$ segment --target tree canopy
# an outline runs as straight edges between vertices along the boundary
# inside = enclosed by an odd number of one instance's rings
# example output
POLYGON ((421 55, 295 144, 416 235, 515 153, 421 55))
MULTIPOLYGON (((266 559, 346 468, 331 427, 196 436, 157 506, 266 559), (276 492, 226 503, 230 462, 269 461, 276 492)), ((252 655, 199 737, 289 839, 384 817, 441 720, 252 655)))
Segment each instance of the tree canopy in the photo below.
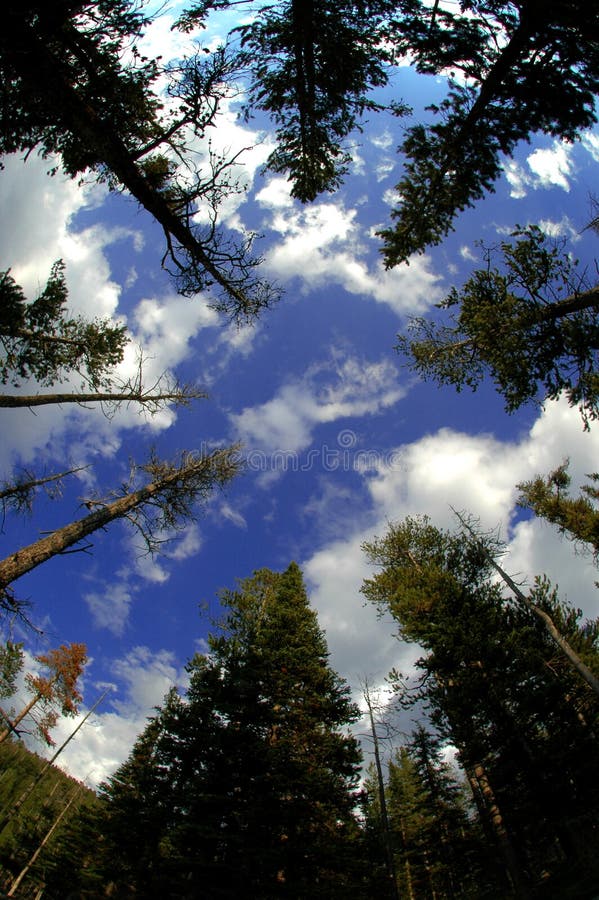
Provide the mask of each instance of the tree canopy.
MULTIPOLYGON (((595 779, 598 762, 595 731, 599 709, 597 697, 562 655, 532 611, 503 597, 501 586, 493 580, 489 555, 479 541, 435 527, 428 519, 408 519, 390 526, 386 535, 364 545, 368 558, 379 570, 362 585, 366 598, 392 614, 404 640, 418 643, 424 651, 417 664, 423 675, 409 694, 398 672, 395 677, 404 703, 423 702, 438 733, 458 749, 460 762, 472 783, 484 824, 494 842, 511 888, 516 896, 527 896, 547 865, 558 886, 579 852, 585 854, 581 842, 599 801, 599 796, 588 792, 588 778, 595 779), (561 845, 561 857, 549 862, 556 841, 561 845)), ((534 602, 550 614, 561 632, 595 671, 599 671, 598 621, 581 622, 579 613, 560 601, 546 581, 540 579, 530 593, 534 602)))
POLYGON ((394 24, 398 53, 411 55, 419 72, 435 74, 450 73, 448 97, 431 109, 434 124, 411 126, 400 149, 405 157, 405 173, 397 185, 399 204, 391 213, 395 224, 381 231, 387 267, 406 261, 411 254, 439 243, 452 227, 456 215, 491 191, 502 169, 502 157, 511 155, 517 143, 538 132, 572 141, 597 120, 595 97, 599 90, 599 12, 581 0, 542 3, 532 0, 514 3, 503 0, 465 0, 448 8, 435 2, 433 7, 421 0, 399 0, 394 24))
POLYGON ((108 866, 121 859, 121 883, 143 893, 160 891, 172 897, 179 889, 202 891, 209 896, 312 897, 352 896, 351 842, 358 825, 353 817, 360 757, 355 741, 345 730, 358 714, 349 699, 349 689, 328 665, 326 643, 308 601, 299 568, 293 563, 282 574, 263 569, 241 582, 237 590, 223 594, 226 616, 220 631, 211 635, 209 656, 197 655, 188 666, 190 681, 185 698, 173 692, 137 742, 129 759, 105 786, 108 866))
POLYGON ((588 284, 585 274, 577 271, 576 264, 561 244, 551 240, 536 226, 514 231, 512 241, 504 242, 497 248, 483 248, 486 266, 475 271, 460 290, 454 288, 439 307, 450 312, 450 323, 417 317, 409 323, 407 332, 399 336, 397 350, 407 358, 408 365, 422 377, 453 386, 459 391, 466 387, 475 390, 488 375, 505 401, 506 411, 512 412, 531 401, 540 403, 564 395, 571 404, 579 407, 586 428, 599 415, 599 381, 597 374, 599 339, 599 288, 588 284))
POLYGON ((368 90, 386 83, 391 54, 382 43, 380 27, 396 4, 387 0, 359 3, 336 0, 324 4, 311 0, 292 0, 265 8, 251 23, 240 27, 242 57, 250 68, 252 80, 247 106, 248 115, 253 110, 266 110, 277 126, 276 135, 277 147, 269 156, 266 168, 278 173, 286 173, 292 184, 291 195, 304 202, 313 200, 324 191, 333 191, 339 186, 352 158, 343 141, 358 127, 364 112, 378 109, 378 104, 368 96, 368 90))
POLYGON ((2 87, 0 110, 0 154, 38 150, 45 156, 57 156, 66 173, 74 177, 90 170, 114 189, 125 189, 159 222, 165 232, 166 248, 163 263, 173 271, 183 293, 193 295, 215 284, 219 293, 212 304, 238 320, 252 319, 276 298, 277 292, 254 272, 260 260, 252 255, 253 236, 247 234, 238 242, 217 223, 218 208, 223 196, 236 189, 235 160, 213 155, 206 134, 229 87, 233 64, 223 48, 207 55, 199 53, 163 72, 158 61, 143 56, 136 46, 150 19, 142 13, 144 5, 127 0, 96 3, 67 2, 51 7, 42 2, 12 3, 6 8, 0 46, 0 72, 2 87), (203 170, 194 165, 186 152, 191 138, 203 141, 209 166, 203 170), (160 73, 170 77, 170 103, 166 103, 154 84, 160 73), (193 224, 200 206, 208 224, 193 224))

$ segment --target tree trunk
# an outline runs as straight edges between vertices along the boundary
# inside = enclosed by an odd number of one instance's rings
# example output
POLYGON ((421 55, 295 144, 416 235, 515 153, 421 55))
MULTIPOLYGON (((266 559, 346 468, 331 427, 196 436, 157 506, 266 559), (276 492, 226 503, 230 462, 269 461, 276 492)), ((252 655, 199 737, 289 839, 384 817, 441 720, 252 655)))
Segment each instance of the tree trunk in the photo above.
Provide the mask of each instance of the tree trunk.
POLYGON ((158 494, 171 486, 174 490, 177 484, 201 475, 203 470, 209 470, 214 457, 202 457, 181 468, 174 467, 167 475, 141 488, 102 506, 88 515, 57 530, 0 561, 0 592, 17 579, 54 556, 63 552, 97 530, 103 528, 115 519, 124 517, 137 507, 148 503, 158 494))
POLYGON ((538 618, 539 618, 550 636, 575 669, 599 697, 599 680, 584 662, 557 628, 550 615, 529 599, 520 589, 513 580, 500 566, 472 528, 458 512, 452 507, 453 511, 462 525, 482 550, 491 566, 496 570, 503 580, 510 588, 518 600, 538 618))
MULTIPOLYGON (((18 725, 39 701, 42 695, 37 692, 21 711, 14 720, 10 720, 4 711, 0 708, 0 713, 5 720, 10 723, 9 727, 0 732, 0 743, 4 742, 12 732, 16 731, 18 725)), ((56 676, 51 680, 50 685, 56 681, 56 676)))
POLYGON ((52 96, 52 104, 61 103, 63 120, 69 130, 97 149, 100 159, 114 174, 119 181, 160 224, 167 235, 174 237, 190 256, 233 300, 237 309, 247 313, 253 305, 233 279, 226 274, 211 259, 202 243, 193 234, 188 226, 170 207, 166 199, 151 186, 137 164, 131 152, 110 127, 110 123, 101 120, 94 109, 81 99, 70 80, 69 74, 62 61, 39 39, 25 28, 15 34, 18 47, 15 65, 23 82, 27 84, 34 97, 40 97, 39 71, 45 80, 44 94, 52 96), (28 80, 27 62, 22 60, 19 51, 35 58, 38 77, 32 73, 28 80))
POLYGON ((10 889, 7 894, 8 898, 14 896, 15 892, 35 862, 45 846, 51 838, 54 832, 69 809, 75 800, 81 789, 77 787, 70 799, 56 819, 36 850, 28 862, 17 877, 13 882, 10 889))
POLYGON ((485 817, 490 825, 494 837, 501 851, 504 860, 506 872, 513 888, 515 895, 520 900, 526 900, 529 895, 524 883, 522 871, 510 837, 507 830, 499 807, 485 769, 482 763, 477 762, 472 765, 472 773, 480 791, 480 795, 484 801, 485 817))
POLYGON ((367 705, 373 743, 380 807, 386 858, 386 867, 392 900, 399 900, 397 881, 386 800, 384 780, 380 755, 378 735, 376 729, 370 696, 367 683, 365 684, 363 694, 367 705))
POLYGON ((103 700, 111 689, 109 688, 104 692, 89 710, 86 715, 60 746, 51 758, 45 764, 38 773, 34 779, 8 811, 4 813, 0 822, 0 833, 1 835, 11 821, 19 812, 23 805, 37 786, 52 767, 58 757, 93 713, 103 700))
POLYGON ((158 403, 171 401, 180 402, 186 395, 179 391, 160 394, 146 394, 141 391, 126 391, 121 392, 61 393, 54 393, 30 395, 12 395, 0 394, 0 408, 15 408, 32 407, 46 405, 70 403, 82 404, 89 403, 126 403, 133 402, 143 405, 149 402, 158 403))

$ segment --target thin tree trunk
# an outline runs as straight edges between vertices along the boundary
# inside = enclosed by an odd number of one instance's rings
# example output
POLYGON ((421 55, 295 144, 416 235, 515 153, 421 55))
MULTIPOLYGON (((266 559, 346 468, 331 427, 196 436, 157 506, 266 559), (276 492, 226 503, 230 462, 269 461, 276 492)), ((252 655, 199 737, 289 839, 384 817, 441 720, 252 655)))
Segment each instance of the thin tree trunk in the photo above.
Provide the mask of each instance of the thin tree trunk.
POLYGON ((599 696, 599 680, 583 661, 558 629, 549 614, 534 603, 523 593, 513 580, 500 566, 472 528, 456 510, 451 507, 453 511, 463 526, 482 550, 491 566, 496 570, 503 580, 510 588, 518 600, 537 617, 541 620, 547 632, 575 669, 597 695, 599 696))
POLYGON ((505 825, 501 811, 499 807, 485 769, 482 763, 476 761, 471 768, 485 805, 485 817, 489 823, 493 834, 501 851, 505 864, 506 872, 516 895, 521 900, 526 900, 529 895, 525 885, 520 865, 511 840, 505 825))
POLYGON ((3 832, 10 822, 19 812, 23 805, 37 786, 52 767, 56 760, 87 720, 100 704, 109 692, 110 688, 105 691, 101 695, 81 721, 60 746, 51 758, 45 764, 31 783, 7 812, 5 813, 0 821, 0 834, 3 832))
POLYGON ((410 859, 407 850, 407 839, 405 827, 405 822, 403 817, 400 817, 400 825, 403 847, 404 847, 405 859, 404 865, 407 893, 407 900, 415 900, 413 888, 410 859))
POLYGON ((160 492, 200 473, 211 464, 212 457, 205 457, 190 463, 187 468, 180 469, 176 467, 166 476, 97 509, 88 515, 57 530, 11 555, 0 562, 0 592, 17 579, 54 556, 63 552, 97 530, 103 528, 115 519, 124 517, 137 507, 147 503, 160 492))
POLYGON ((15 892, 31 868, 50 839, 66 813, 74 802, 81 789, 77 787, 66 805, 56 819, 36 850, 18 876, 13 882, 10 889, 7 894, 8 898, 14 896, 15 892))
POLYGON ((27 482, 8 484, 0 490, 0 502, 7 501, 14 497, 20 497, 32 493, 35 488, 59 481, 71 474, 84 470, 88 466, 79 466, 69 470, 40 478, 30 478, 27 482))
MULTIPOLYGON (((122 403, 135 402, 143 405, 149 402, 156 403, 172 401, 179 402, 186 396, 181 391, 169 392, 162 394, 146 394, 142 391, 126 391, 124 392, 56 393, 29 395, 12 395, 0 394, 0 408, 19 408, 70 403, 82 404, 89 403, 122 403)), ((201 394, 197 396, 205 396, 201 394)))
POLYGON ((386 865, 392 900, 399 900, 397 881, 388 814, 386 802, 385 788, 379 746, 378 735, 376 729, 370 696, 367 683, 365 684, 363 693, 367 705, 373 743, 381 814, 386 857, 386 865))
MULTIPOLYGON (((6 713, 0 707, 0 713, 5 720, 9 723, 9 727, 0 732, 0 743, 3 743, 11 733, 16 731, 17 727, 20 723, 39 701, 42 697, 42 693, 37 693, 32 698, 20 712, 14 720, 10 720, 6 713)), ((57 679, 55 677, 50 680, 50 685, 54 683, 57 679)))
MULTIPOLYGON (((247 312, 251 309, 251 301, 235 283, 210 257, 201 241, 195 238, 189 227, 169 206, 167 200, 151 187, 145 176, 136 163, 132 154, 107 122, 101 120, 94 109, 82 100, 73 86, 62 62, 47 46, 32 33, 23 28, 17 35, 19 48, 35 57, 38 71, 42 70, 46 84, 45 94, 52 94, 54 103, 61 102, 63 119, 72 132, 97 149, 102 162, 110 169, 121 183, 162 226, 167 236, 172 235, 189 254, 192 260, 201 266, 208 275, 232 298, 238 309, 247 312)), ((34 96, 39 96, 40 88, 37 79, 32 76, 29 87, 34 96)), ((27 83, 26 64, 17 59, 20 77, 27 83)))

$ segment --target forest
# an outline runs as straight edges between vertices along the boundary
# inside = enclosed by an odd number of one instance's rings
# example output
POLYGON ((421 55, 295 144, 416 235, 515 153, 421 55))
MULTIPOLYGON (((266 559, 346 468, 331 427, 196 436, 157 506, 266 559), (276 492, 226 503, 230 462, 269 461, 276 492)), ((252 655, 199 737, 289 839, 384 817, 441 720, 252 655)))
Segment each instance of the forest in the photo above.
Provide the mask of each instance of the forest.
MULTIPOLYGON (((242 441, 206 443, 164 454, 148 439, 143 460, 131 457, 103 490, 86 460, 50 472, 42 459, 6 471, 0 484, 2 534, 24 535, 23 517, 37 532, 0 559, 0 891, 18 898, 247 898, 436 900, 464 898, 593 898, 599 895, 599 618, 587 618, 541 570, 528 583, 511 573, 507 541, 470 512, 452 508, 451 527, 433 520, 426 509, 394 520, 360 544, 366 570, 359 601, 413 652, 413 666, 389 671, 382 686, 363 676, 358 692, 337 672, 307 578, 291 546, 283 565, 242 569, 231 551, 206 641, 190 635, 184 674, 155 707, 125 758, 95 790, 60 769, 62 751, 110 692, 108 685, 92 707, 83 701, 93 654, 84 642, 60 641, 37 655, 29 649, 43 634, 26 578, 74 556, 86 567, 94 541, 123 524, 134 536, 144 560, 161 555, 170 539, 210 517, 214 499, 245 474, 242 441), (73 480, 85 492, 72 519, 49 527, 37 516, 69 493, 73 480)), ((9 1, 0 35, 0 158, 40 156, 50 179, 62 177, 132 201, 137 215, 152 222, 159 240, 151 262, 180 295, 239 331, 268 319, 287 300, 258 251, 258 233, 227 224, 226 205, 239 192, 237 155, 226 156, 211 143, 225 100, 233 91, 242 121, 267 121, 271 143, 261 176, 284 175, 292 200, 306 207, 339 191, 356 161, 354 139, 369 117, 385 113, 401 123, 394 204, 376 233, 385 272, 409 264, 460 230, 460 216, 492 194, 515 148, 540 133, 572 144, 598 122, 599 11, 577 0, 462 0, 455 2, 412 0, 283 0, 271 4, 218 0, 178 5, 172 31, 198 40, 197 54, 172 61, 145 54, 143 38, 159 11, 144 0, 9 1), (423 121, 409 125, 411 97, 388 100, 393 77, 407 61, 416 74, 435 76, 448 90, 423 121), (201 44, 202 34, 215 17, 228 32, 225 42, 201 44)), ((582 433, 592 434, 599 416, 599 288, 595 269, 579 264, 571 248, 535 223, 515 224, 500 243, 484 249, 482 265, 425 313, 405 319, 393 349, 416 382, 431 382, 442 392, 494 391, 507 415, 560 400, 575 412, 582 433)), ((66 264, 58 259, 33 297, 9 265, 0 275, 0 406, 7 417, 15 410, 101 410, 106 434, 121 413, 132 409, 147 420, 196 407, 209 396, 202 385, 175 374, 149 375, 142 351, 132 369, 125 366, 133 338, 123 318, 72 313, 66 264)), ((599 566, 599 472, 577 484, 565 452, 560 465, 515 485, 519 515, 562 535, 581 565, 599 566)), ((584 233, 599 234, 599 202, 592 196, 584 233)))

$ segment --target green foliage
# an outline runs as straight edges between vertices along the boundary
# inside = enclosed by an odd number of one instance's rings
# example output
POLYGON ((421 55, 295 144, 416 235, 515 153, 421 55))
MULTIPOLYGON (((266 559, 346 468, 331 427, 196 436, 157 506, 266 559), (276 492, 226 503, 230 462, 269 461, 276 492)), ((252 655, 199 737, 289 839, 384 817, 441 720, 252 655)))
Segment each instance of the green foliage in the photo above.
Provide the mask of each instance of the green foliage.
POLYGON ((442 384, 451 384, 459 391, 466 387, 476 390, 485 377, 491 377, 505 401, 506 410, 511 413, 529 401, 542 402, 564 394, 571 405, 578 405, 586 428, 599 414, 599 379, 596 372, 599 341, 599 289, 587 290, 582 277, 576 273, 575 262, 535 226, 513 232, 516 241, 502 243, 499 249, 485 249, 485 267, 475 271, 460 291, 453 289, 440 308, 454 311, 449 325, 420 318, 411 321, 408 334, 400 335, 397 347, 418 374, 442 384), (493 264, 497 255, 501 258, 499 266, 493 264))
POLYGON ((35 379, 42 385, 54 385, 77 372, 93 390, 110 383, 110 369, 122 361, 128 339, 125 326, 113 324, 106 320, 88 321, 80 317, 70 318, 66 315, 67 291, 63 264, 60 260, 53 267, 45 288, 34 301, 27 303, 23 293, 8 271, 0 273, 0 382, 17 387, 27 380, 35 379))
POLYGON ((386 266, 394 266, 430 245, 438 244, 451 228, 456 214, 485 196, 501 173, 501 156, 511 154, 517 143, 538 132, 572 140, 596 121, 595 96, 599 90, 599 12, 581 0, 540 4, 531 1, 518 5, 502 0, 475 0, 446 8, 416 0, 400 0, 394 25, 397 54, 408 54, 416 60, 416 68, 423 73, 459 72, 459 77, 450 78, 448 96, 431 110, 436 118, 432 125, 411 126, 400 149, 406 156, 405 173, 397 187, 401 204, 391 213, 396 225, 382 231, 386 266))
POLYGON ((358 126, 364 112, 380 108, 366 93, 369 89, 386 83, 391 55, 383 40, 382 25, 396 5, 388 0, 360 3, 343 0, 321 3, 310 0, 288 0, 273 6, 266 6, 251 23, 240 28, 242 49, 253 78, 248 104, 248 115, 253 108, 268 111, 277 126, 277 147, 267 160, 267 168, 277 173, 288 173, 292 186, 292 195, 304 202, 314 200, 319 193, 338 189, 351 159, 343 141, 358 126))
MULTIPOLYGON (((75 886, 77 868, 88 855, 93 843, 85 844, 83 840, 73 847, 69 856, 63 855, 66 847, 76 836, 75 820, 84 809, 98 805, 96 794, 52 765, 47 771, 36 790, 29 797, 18 816, 13 818, 0 836, 0 885, 7 891, 75 792, 76 799, 38 858, 16 896, 29 896, 29 891, 36 891, 44 884, 48 886, 47 897, 58 899, 66 897, 75 886), (59 877, 63 893, 49 889, 59 877)), ((47 762, 17 742, 6 742, 0 746, 0 806, 4 812, 11 807, 31 784, 47 762)))
POLYGON ((353 814, 360 756, 355 741, 343 730, 357 716, 344 683, 328 666, 326 645, 314 612, 310 609, 299 568, 294 563, 282 574, 261 570, 222 597, 228 612, 220 631, 210 637, 210 655, 194 657, 189 666, 190 681, 185 700, 173 692, 138 741, 130 757, 105 787, 107 864, 125 897, 127 884, 143 895, 201 891, 211 897, 331 897, 352 895, 352 842, 358 830, 353 814))
POLYGON ((151 18, 143 15, 146 0, 118 0, 98 3, 65 3, 56 8, 45 3, 8 4, 0 37, 0 154, 38 151, 44 156, 56 156, 67 174, 74 177, 89 170, 115 190, 126 189, 163 227, 167 240, 162 265, 177 277, 181 293, 195 294, 215 284, 221 292, 212 305, 236 319, 251 319, 278 297, 278 291, 254 273, 261 259, 252 255, 253 234, 245 234, 240 241, 217 226, 217 212, 223 197, 238 189, 234 175, 236 157, 226 158, 213 154, 206 132, 213 123, 235 68, 223 47, 208 54, 199 53, 165 69, 158 60, 143 57, 136 46, 151 18), (192 140, 203 141, 207 164, 199 167, 189 158, 192 140), (158 75, 166 76, 169 101, 163 105, 158 75), (200 207, 203 224, 193 222, 200 207))
MULTIPOLYGON (((485 792, 477 791, 483 825, 504 853, 511 843, 514 858, 508 864, 524 880, 561 879, 565 872, 591 863, 596 849, 590 826, 599 809, 599 793, 589 786, 598 784, 599 756, 595 738, 599 717, 598 698, 565 659, 531 610, 505 600, 492 575, 487 554, 480 550, 485 543, 435 528, 428 520, 409 519, 389 528, 387 535, 364 546, 370 560, 381 570, 363 584, 364 596, 395 617, 402 639, 420 644, 424 652, 417 664, 424 677, 404 702, 423 701, 439 734, 459 750, 459 761, 466 771, 484 776, 485 792)), ((559 602, 555 592, 545 580, 538 580, 530 594, 531 601, 549 613, 562 635, 591 668, 599 671, 599 622, 580 623, 580 613, 559 602)))
POLYGON ((109 2, 48 4, 43 2, 9 2, 4 9, 4 26, 0 40, 0 69, 2 73, 2 102, 0 116, 0 153, 29 152, 39 148, 44 156, 60 155, 66 172, 73 177, 89 168, 102 170, 105 163, 101 149, 85 133, 73 126, 82 107, 93 109, 96 118, 117 133, 127 148, 135 152, 157 136, 156 117, 159 105, 152 91, 152 84, 158 73, 157 63, 141 56, 134 45, 149 20, 141 12, 143 5, 124 0, 109 2), (63 106, 49 95, 57 81, 74 87, 71 102, 63 106), (125 48, 130 50, 128 65, 122 64, 125 48), (56 69, 49 72, 51 58, 56 69))
POLYGON ((16 679, 22 670, 24 662, 23 643, 18 643, 8 640, 5 645, 0 645, 0 698, 5 699, 10 697, 16 692, 16 679))
POLYGON ((599 555, 599 511, 596 504, 599 499, 599 474, 595 473, 588 476, 591 483, 582 486, 579 497, 570 496, 569 487, 571 483, 571 477, 567 470, 568 463, 566 462, 545 477, 537 476, 530 481, 517 485, 521 493, 518 502, 520 506, 530 509, 538 516, 557 526, 562 534, 566 534, 570 539, 592 549, 596 561, 599 555))

